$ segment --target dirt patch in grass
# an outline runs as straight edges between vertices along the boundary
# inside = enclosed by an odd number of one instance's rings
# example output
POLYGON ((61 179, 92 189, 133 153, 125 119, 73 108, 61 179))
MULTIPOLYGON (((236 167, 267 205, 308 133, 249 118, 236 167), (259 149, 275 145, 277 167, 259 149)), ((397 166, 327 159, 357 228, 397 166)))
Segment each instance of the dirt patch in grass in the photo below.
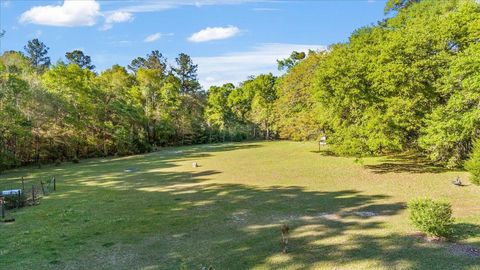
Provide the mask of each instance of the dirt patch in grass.
POLYGON ((418 239, 423 242, 431 243, 442 247, 446 249, 446 251, 449 255, 466 257, 475 258, 480 258, 480 249, 471 245, 453 242, 449 242, 446 238, 442 237, 431 237, 419 232, 412 235, 414 237, 418 239))

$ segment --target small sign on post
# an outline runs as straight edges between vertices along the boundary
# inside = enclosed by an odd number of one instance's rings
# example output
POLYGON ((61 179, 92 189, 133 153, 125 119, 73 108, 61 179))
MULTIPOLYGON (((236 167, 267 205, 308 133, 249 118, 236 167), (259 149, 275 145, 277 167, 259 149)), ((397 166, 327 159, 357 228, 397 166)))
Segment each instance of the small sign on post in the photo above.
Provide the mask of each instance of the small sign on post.
POLYGON ((326 145, 326 136, 322 136, 320 139, 320 140, 319 144, 323 146, 326 145))
POLYGON ((321 147, 326 145, 326 136, 322 136, 319 141, 319 152, 320 150, 321 147))

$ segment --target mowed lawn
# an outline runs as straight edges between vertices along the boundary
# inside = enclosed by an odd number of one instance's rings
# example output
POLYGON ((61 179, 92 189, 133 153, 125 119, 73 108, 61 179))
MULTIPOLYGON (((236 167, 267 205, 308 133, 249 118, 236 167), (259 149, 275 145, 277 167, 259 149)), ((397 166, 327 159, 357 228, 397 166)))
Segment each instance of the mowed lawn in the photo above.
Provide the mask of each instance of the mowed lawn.
POLYGON ((455 220, 455 242, 480 248, 480 187, 469 184, 466 172, 454 172, 428 166, 416 159, 406 156, 362 159, 335 157, 319 151, 317 144, 280 141, 222 144, 169 148, 149 154, 118 158, 82 160, 80 164, 63 164, 59 167, 46 166, 41 169, 23 168, 0 175, 0 187, 10 187, 22 176, 32 180, 47 179, 54 175, 58 178, 57 191, 42 199, 40 205, 9 213, 17 219, 13 224, 0 223, 0 269, 200 269, 203 265, 221 269, 480 269, 480 258, 462 255, 455 251, 453 243, 433 243, 422 240, 408 220, 406 202, 411 198, 422 196, 447 199, 452 203, 455 220), (288 253, 282 255, 280 225, 287 223, 291 229, 288 253), (458 188, 450 183, 458 174, 466 185, 458 188), (363 216, 358 213, 373 212, 374 216, 363 216), (124 172, 128 168, 136 168, 136 172, 124 172), (192 162, 197 162, 200 167, 192 168, 192 162))

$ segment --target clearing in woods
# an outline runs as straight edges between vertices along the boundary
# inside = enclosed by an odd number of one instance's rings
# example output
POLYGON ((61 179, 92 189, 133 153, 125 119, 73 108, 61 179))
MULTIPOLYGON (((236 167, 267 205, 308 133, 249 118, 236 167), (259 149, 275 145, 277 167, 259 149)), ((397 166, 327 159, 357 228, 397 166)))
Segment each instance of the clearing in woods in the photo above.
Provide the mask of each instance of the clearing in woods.
POLYGON ((82 160, 80 164, 63 164, 59 167, 46 166, 41 169, 23 168, 0 175, 0 188, 8 187, 22 176, 28 179, 49 179, 53 174, 58 178, 57 191, 42 199, 40 205, 10 212, 16 219, 15 223, 1 224, 0 269, 198 269, 210 265, 217 269, 480 269, 479 258, 462 251, 462 245, 480 249, 480 187, 469 184, 466 173, 447 171, 429 166, 418 159, 408 156, 369 158, 357 163, 354 158, 333 157, 318 151, 316 144, 281 141, 222 144, 169 148, 150 154, 118 158, 82 160), (408 220, 405 204, 411 197, 447 198, 452 203, 455 220, 455 244, 426 242, 420 238, 408 220), (282 254, 280 226, 285 223, 289 225, 288 253, 282 254), (464 182, 464 187, 453 186, 451 182, 458 174, 464 182))

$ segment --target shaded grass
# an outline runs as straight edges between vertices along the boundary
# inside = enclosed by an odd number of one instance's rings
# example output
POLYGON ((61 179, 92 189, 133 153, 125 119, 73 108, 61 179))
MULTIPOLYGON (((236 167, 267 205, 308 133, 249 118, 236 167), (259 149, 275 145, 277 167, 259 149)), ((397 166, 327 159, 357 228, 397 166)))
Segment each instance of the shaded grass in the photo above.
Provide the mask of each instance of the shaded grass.
POLYGON ((410 197, 425 196, 448 198, 452 203, 457 220, 456 239, 465 243, 480 246, 479 228, 480 212, 478 207, 479 189, 473 186, 458 188, 452 186, 449 181, 459 172, 409 171, 389 171, 378 173, 373 166, 386 161, 382 158, 366 159, 363 165, 354 162, 352 158, 325 156, 314 152, 318 147, 312 143, 276 142, 224 144, 170 148, 151 154, 120 158, 86 160, 78 164, 65 164, 59 167, 32 168, 16 170, 0 176, 0 184, 15 182, 21 175, 32 179, 47 178, 54 174, 58 180, 58 191, 43 199, 39 206, 25 208, 13 214, 18 221, 10 225, 1 224, 0 269, 178 269, 182 266, 192 270, 211 265, 219 269, 478 269, 478 259, 454 256, 440 245, 422 242, 410 236, 414 231, 407 219, 404 204, 410 197), (286 222, 292 228, 288 254, 281 254, 279 226, 286 222), (373 211, 379 215, 372 217, 361 217, 351 214, 356 211, 373 211), (136 172, 124 173, 125 168, 137 168, 136 172), (201 167, 192 169, 192 162, 197 162, 201 167))

